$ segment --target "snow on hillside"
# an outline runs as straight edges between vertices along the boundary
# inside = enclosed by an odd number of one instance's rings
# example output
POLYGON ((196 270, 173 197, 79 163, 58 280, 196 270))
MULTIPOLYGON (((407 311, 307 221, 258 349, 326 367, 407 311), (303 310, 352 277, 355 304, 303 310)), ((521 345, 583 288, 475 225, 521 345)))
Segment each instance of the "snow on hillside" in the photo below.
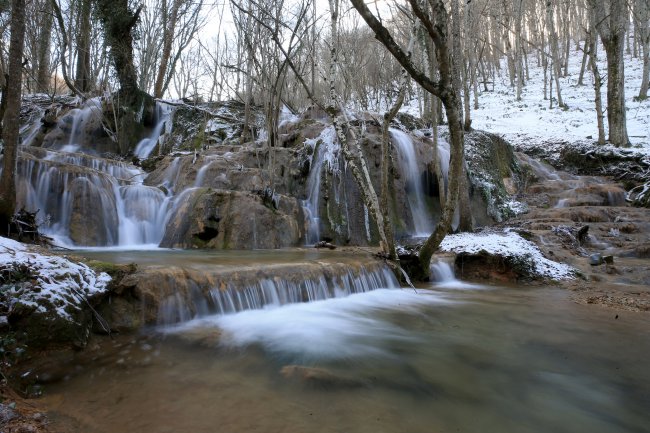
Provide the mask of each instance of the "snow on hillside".
MULTIPOLYGON (((539 145, 547 140, 556 141, 572 141, 587 140, 589 136, 595 141, 598 135, 594 101, 593 76, 588 70, 585 74, 583 86, 577 86, 582 58, 582 51, 576 51, 574 46, 569 59, 569 76, 560 79, 563 102, 568 105, 568 109, 559 108, 554 100, 554 109, 549 109, 549 101, 543 99, 543 69, 537 65, 537 57, 529 54, 529 65, 530 79, 522 91, 522 101, 516 101, 516 89, 510 86, 510 82, 507 72, 507 65, 503 62, 501 76, 497 76, 493 92, 491 83, 486 93, 480 85, 479 90, 479 110, 473 110, 473 93, 472 97, 472 127, 502 135, 513 144, 524 145, 539 145)), ((625 84, 628 132, 632 145, 650 155, 650 100, 634 101, 639 91, 643 67, 642 60, 625 55, 625 84)), ((599 53, 599 67, 604 80, 607 73, 604 51, 601 46, 599 53)), ((411 104, 403 110, 418 116, 417 104, 411 104)), ((604 104, 606 104, 606 81, 601 90, 604 104)), ((556 97, 555 86, 552 95, 556 97)), ((605 117, 605 125, 607 134, 607 123, 605 117)))

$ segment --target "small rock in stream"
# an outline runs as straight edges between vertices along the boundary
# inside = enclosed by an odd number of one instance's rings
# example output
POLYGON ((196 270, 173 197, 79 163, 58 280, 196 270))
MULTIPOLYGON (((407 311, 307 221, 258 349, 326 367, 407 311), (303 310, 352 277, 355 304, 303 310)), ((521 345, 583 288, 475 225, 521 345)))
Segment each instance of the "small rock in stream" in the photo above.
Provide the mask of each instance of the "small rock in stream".
POLYGON ((600 253, 597 253, 590 255, 589 260, 590 265, 593 266, 597 266, 603 264, 603 258, 601 254, 600 253))

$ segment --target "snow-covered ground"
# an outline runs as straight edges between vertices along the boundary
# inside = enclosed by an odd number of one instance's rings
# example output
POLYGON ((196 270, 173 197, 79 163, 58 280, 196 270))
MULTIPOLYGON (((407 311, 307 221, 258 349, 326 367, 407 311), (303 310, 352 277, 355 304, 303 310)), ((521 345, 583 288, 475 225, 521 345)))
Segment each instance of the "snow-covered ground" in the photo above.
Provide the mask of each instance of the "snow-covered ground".
POLYGON ((70 312, 79 308, 90 297, 104 292, 111 277, 105 273, 98 274, 86 265, 74 262, 63 257, 42 254, 35 251, 29 246, 4 237, 0 237, 0 285, 3 291, 2 296, 6 301, 10 303, 9 308, 15 307, 17 303, 41 313, 55 312, 59 316, 68 320, 73 320, 70 312))
MULTIPOLYGON (((536 56, 529 55, 529 67, 530 79, 523 89, 521 101, 516 101, 516 89, 511 87, 506 65, 504 60, 501 72, 501 76, 497 76, 492 91, 492 84, 488 85, 489 91, 485 92, 479 85, 479 110, 473 110, 473 93, 472 97, 472 127, 502 135, 514 144, 539 144, 546 140, 583 141, 591 137, 595 141, 598 136, 594 99, 593 76, 589 70, 585 74, 583 86, 577 86, 582 58, 582 51, 576 51, 573 45, 569 63, 569 75, 560 79, 563 102, 568 105, 568 109, 559 108, 554 100, 554 109, 549 109, 549 100, 544 100, 543 69, 537 63, 536 56)), ((635 101, 641 83, 643 66, 641 58, 634 58, 626 54, 625 59, 625 84, 628 132, 632 145, 650 154, 650 100, 635 101)), ((607 72, 604 51, 601 46, 599 52, 599 65, 602 78, 606 80, 607 72)), ((405 106, 405 111, 418 116, 416 105, 405 106)), ((606 81, 601 89, 604 106, 606 106, 606 81)), ((557 97, 554 84, 553 96, 557 97)), ((605 126, 607 135, 607 124, 605 116, 605 126)))

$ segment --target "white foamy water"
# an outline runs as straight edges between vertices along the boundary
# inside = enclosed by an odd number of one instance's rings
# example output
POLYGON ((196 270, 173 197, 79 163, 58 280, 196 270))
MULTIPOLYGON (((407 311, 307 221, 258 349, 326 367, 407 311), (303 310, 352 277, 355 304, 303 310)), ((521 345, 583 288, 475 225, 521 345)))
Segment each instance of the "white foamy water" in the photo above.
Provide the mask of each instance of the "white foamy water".
POLYGON ((281 356, 298 357, 302 360, 345 359, 360 357, 395 356, 387 346, 396 341, 411 341, 415 338, 411 332, 382 316, 398 312, 416 315, 423 306, 450 302, 435 292, 427 290, 397 289, 379 289, 368 292, 355 294, 345 297, 305 303, 290 304, 279 307, 273 306, 258 310, 248 310, 234 314, 210 316, 188 322, 167 332, 179 333, 200 328, 219 328, 224 334, 220 344, 233 347, 243 347, 256 344, 260 345, 268 351, 281 356))
POLYGON ((486 288, 486 286, 475 284, 467 283, 457 279, 452 265, 444 261, 438 261, 430 265, 432 282, 436 288, 453 289, 477 289, 486 288))

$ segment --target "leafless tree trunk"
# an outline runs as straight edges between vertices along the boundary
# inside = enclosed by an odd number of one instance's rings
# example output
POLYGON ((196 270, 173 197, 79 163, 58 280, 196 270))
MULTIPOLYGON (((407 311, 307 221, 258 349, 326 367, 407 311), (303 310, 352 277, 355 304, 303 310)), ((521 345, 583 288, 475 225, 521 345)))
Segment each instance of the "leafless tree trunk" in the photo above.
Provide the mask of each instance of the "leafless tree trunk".
POLYGON ((6 92, 6 109, 4 114, 2 136, 4 144, 3 169, 0 179, 0 233, 5 234, 9 231, 9 224, 15 212, 16 200, 16 193, 15 176, 20 124, 19 119, 21 103, 24 38, 25 34, 25 0, 12 0, 11 21, 11 30, 9 54, 9 65, 6 92))
POLYGON ((53 18, 51 4, 47 1, 43 3, 42 22, 42 26, 40 32, 38 51, 38 67, 36 79, 36 87, 38 92, 48 92, 50 87, 50 81, 51 77, 50 68, 50 59, 52 35, 52 28, 53 18))
POLYGON ((643 64, 642 81, 639 92, 638 98, 643 100, 648 98, 648 94, 650 77, 650 0, 635 0, 634 5, 634 12, 635 32, 636 36, 635 41, 638 40, 641 48, 643 59, 643 64))
POLYGON ((593 73, 595 97, 595 105, 597 118, 598 134, 598 143, 604 146, 605 142, 604 117, 603 112, 601 92, 602 82, 598 66, 597 50, 598 46, 595 34, 595 30, 592 28, 588 36, 588 40, 586 46, 586 50, 589 55, 589 64, 593 73))
POLYGON ((609 132, 609 140, 613 145, 626 147, 630 145, 627 132, 624 83, 624 50, 625 36, 628 24, 628 12, 626 0, 609 0, 603 1, 589 0, 594 25, 598 32, 606 52, 607 62, 607 113, 609 132))
POLYGON ((90 50, 91 44, 91 0, 80 0, 80 20, 77 38, 77 57, 75 83, 76 88, 84 94, 92 89, 91 70, 91 54, 90 50))
POLYGON ((460 179, 463 171, 464 151, 464 141, 462 123, 462 112, 459 96, 452 83, 453 77, 453 68, 447 28, 449 19, 443 0, 435 0, 431 2, 432 14, 431 16, 424 11, 417 0, 409 0, 411 8, 434 42, 439 66, 440 79, 435 81, 428 77, 412 63, 410 59, 394 40, 391 34, 377 18, 370 11, 363 0, 351 0, 354 7, 374 32, 378 40, 386 47, 412 78, 426 90, 440 98, 445 107, 449 126, 451 142, 449 184, 447 199, 440 219, 434 231, 424 244, 419 253, 419 265, 413 278, 428 278, 431 257, 449 231, 459 195, 460 179))
POLYGON ((157 76, 154 89, 154 98, 162 98, 163 94, 163 88, 171 54, 178 18, 179 10, 184 0, 172 0, 171 8, 168 12, 167 0, 162 0, 162 6, 163 40, 163 44, 157 76))
MULTIPOLYGON (((561 69, 558 44, 558 37, 555 29, 554 16, 553 12, 554 8, 553 0, 546 0, 546 11, 547 15, 546 22, 548 29, 549 37, 549 41, 551 49, 551 74, 555 81, 557 98, 559 107, 564 107, 564 105, 561 94, 561 88, 559 79, 561 75, 561 69)), ((552 107, 552 99, 550 96, 551 102, 552 107)))

